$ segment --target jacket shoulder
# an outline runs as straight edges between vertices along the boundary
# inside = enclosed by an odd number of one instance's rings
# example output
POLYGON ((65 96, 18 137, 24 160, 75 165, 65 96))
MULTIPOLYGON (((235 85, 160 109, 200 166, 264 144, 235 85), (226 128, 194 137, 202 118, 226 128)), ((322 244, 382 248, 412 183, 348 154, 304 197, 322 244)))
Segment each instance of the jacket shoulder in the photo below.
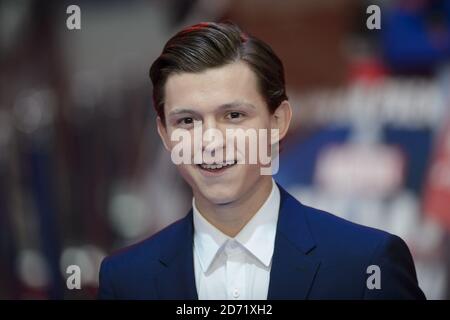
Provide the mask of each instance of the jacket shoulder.
POLYGON ((396 237, 388 232, 374 228, 355 223, 347 220, 325 211, 302 205, 305 211, 309 225, 312 230, 314 236, 319 243, 329 243, 334 245, 341 244, 352 247, 360 247, 366 249, 369 247, 375 246, 381 242, 385 241, 390 237, 396 237))
POLYGON ((137 243, 121 249, 113 253, 105 258, 102 263, 103 268, 108 267, 114 270, 115 273, 123 273, 138 272, 141 267, 148 268, 155 264, 170 244, 176 241, 176 235, 185 227, 187 217, 185 217, 176 221, 153 235, 137 243))
MULTIPOLYGON (((317 252, 323 260, 324 271, 332 270, 334 274, 339 274, 340 280, 333 279, 334 283, 340 283, 339 287, 344 287, 352 282, 358 283, 357 278, 363 285, 356 295, 364 299, 426 299, 418 285, 417 276, 412 255, 405 241, 399 237, 388 232, 357 224, 338 217, 326 212, 308 207, 305 207, 310 225, 317 242, 317 252), (366 282, 374 267, 378 269, 383 283, 378 290, 369 290, 366 282)), ((330 291, 335 290, 331 287, 330 291)))

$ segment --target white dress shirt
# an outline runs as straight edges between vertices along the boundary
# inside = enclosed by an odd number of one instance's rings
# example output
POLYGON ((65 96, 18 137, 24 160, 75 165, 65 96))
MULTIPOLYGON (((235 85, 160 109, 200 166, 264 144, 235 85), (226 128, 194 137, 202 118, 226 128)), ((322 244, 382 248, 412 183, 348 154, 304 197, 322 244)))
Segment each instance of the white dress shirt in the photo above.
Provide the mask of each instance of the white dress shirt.
POLYGON ((200 213, 195 205, 195 199, 193 199, 194 246, 194 265, 197 293, 200 300, 212 299, 225 300, 263 300, 267 299, 273 253, 280 202, 280 193, 276 184, 272 179, 272 191, 260 209, 234 238, 227 236, 207 221, 200 213))

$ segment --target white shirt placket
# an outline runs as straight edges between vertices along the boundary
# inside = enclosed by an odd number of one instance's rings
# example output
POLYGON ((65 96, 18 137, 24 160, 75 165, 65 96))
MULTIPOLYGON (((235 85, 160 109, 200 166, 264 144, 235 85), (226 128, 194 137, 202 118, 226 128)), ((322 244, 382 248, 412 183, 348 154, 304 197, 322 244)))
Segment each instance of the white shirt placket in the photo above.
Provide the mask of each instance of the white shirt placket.
POLYGON ((228 242, 225 248, 225 253, 227 257, 226 264, 227 292, 228 300, 239 300, 246 299, 246 294, 245 290, 246 286, 245 258, 245 256, 242 250, 239 245, 236 241, 233 240, 228 242))

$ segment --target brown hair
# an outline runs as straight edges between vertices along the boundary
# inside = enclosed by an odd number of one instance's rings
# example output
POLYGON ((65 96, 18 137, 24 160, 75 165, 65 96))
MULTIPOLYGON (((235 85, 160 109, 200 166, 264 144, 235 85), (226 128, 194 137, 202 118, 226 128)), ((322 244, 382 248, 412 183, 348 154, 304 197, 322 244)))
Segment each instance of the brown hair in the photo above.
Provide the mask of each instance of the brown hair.
POLYGON ((164 85, 171 74, 184 72, 193 73, 198 73, 210 68, 219 67, 240 60, 245 62, 256 74, 260 91, 266 102, 272 114, 281 102, 288 99, 286 94, 283 65, 281 61, 267 44, 260 40, 241 31, 238 26, 230 22, 219 23, 209 22, 204 22, 185 28, 168 40, 160 56, 155 60, 150 69, 149 73, 153 86, 153 102, 158 115, 164 124, 164 85))

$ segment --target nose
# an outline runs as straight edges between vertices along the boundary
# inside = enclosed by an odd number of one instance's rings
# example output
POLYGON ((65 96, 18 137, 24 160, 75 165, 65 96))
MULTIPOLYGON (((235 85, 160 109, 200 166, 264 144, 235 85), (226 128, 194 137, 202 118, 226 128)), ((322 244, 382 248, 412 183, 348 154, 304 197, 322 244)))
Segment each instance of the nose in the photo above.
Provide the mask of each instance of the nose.
MULTIPOLYGON (((205 155, 208 155, 214 158, 219 155, 223 153, 224 139, 223 133, 217 125, 216 121, 213 119, 205 119, 203 125, 203 133, 202 148, 205 155)), ((221 160, 220 158, 216 160, 221 160)))

